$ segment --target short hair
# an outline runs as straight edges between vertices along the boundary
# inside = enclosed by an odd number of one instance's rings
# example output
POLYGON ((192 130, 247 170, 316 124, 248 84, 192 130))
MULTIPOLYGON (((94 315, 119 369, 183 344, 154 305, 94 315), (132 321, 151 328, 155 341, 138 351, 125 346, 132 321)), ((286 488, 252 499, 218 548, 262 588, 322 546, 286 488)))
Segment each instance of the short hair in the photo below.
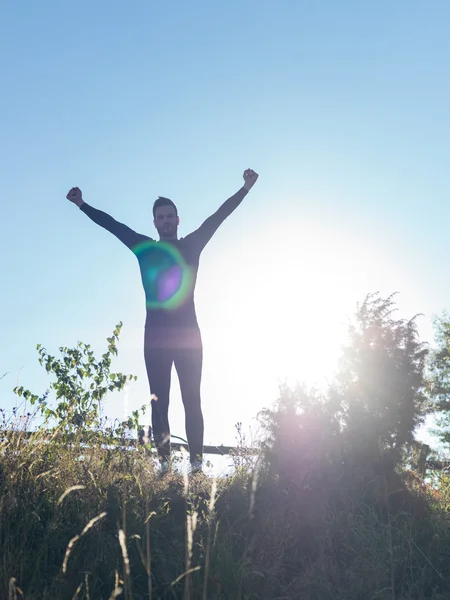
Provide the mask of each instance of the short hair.
POLYGON ((175 204, 171 199, 164 197, 159 196, 157 200, 156 199, 153 205, 153 215, 155 219, 156 217, 155 212, 157 207, 166 206, 171 206, 174 208, 176 216, 178 217, 178 213, 177 208, 175 204))

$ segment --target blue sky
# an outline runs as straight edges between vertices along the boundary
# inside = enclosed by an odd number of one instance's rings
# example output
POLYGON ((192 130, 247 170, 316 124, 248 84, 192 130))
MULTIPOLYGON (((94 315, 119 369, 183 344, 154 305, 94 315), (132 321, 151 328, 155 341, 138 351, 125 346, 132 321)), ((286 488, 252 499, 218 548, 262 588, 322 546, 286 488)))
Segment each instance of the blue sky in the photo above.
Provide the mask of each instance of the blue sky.
MULTIPOLYGON (((278 381, 330 376, 349 317, 367 292, 399 292, 398 303, 403 314, 425 313, 419 322, 422 336, 432 342, 432 317, 450 307, 450 283, 446 275, 449 219, 449 35, 450 4, 443 2, 271 1, 185 2, 42 2, 4 3, 0 9, 0 54, 2 77, 0 100, 2 211, 0 244, 2 268, 0 372, 10 373, 0 381, 2 406, 13 406, 12 388, 17 381, 40 394, 49 383, 37 360, 37 342, 52 350, 84 340, 100 352, 117 321, 124 322, 116 368, 139 376, 127 394, 109 399, 106 413, 117 417, 149 400, 142 351, 144 299, 136 260, 128 250, 64 199, 69 187, 80 186, 86 201, 142 233, 153 234, 151 206, 158 194, 171 197, 178 205, 181 218, 180 235, 189 233, 241 186, 243 169, 254 168, 261 178, 240 207, 221 228, 203 253, 197 289, 197 310, 205 345, 203 396, 206 443, 233 443, 235 422, 254 427, 253 416, 276 397, 278 381)), ((170 416, 173 434, 184 436, 184 416, 175 378, 170 416)))

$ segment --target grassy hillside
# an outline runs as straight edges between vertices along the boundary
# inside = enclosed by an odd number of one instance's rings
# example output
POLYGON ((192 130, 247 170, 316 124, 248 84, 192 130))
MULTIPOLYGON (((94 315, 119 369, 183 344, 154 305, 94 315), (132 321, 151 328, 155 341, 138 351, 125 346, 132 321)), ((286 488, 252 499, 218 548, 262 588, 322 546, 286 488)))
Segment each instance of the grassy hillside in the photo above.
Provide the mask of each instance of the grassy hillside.
POLYGON ((215 481, 202 475, 188 480, 181 475, 158 476, 144 448, 137 451, 103 450, 100 446, 84 449, 81 461, 79 445, 65 446, 39 435, 29 444, 18 431, 2 444, 0 463, 0 501, 1 513, 0 546, 0 597, 5 598, 52 599, 164 598, 265 599, 367 599, 448 598, 450 593, 450 523, 447 510, 450 500, 445 481, 438 492, 428 488, 411 472, 399 476, 379 461, 376 468, 348 463, 337 466, 336 456, 328 457, 322 452, 289 458, 298 464, 292 473, 277 471, 262 455, 256 470, 242 466, 233 476, 215 481))
POLYGON ((440 349, 434 357, 418 338, 414 320, 394 320, 392 298, 368 297, 358 309, 336 378, 325 392, 282 387, 276 404, 260 413, 262 432, 257 457, 250 458, 241 447, 232 476, 214 479, 200 474, 190 479, 177 473, 161 477, 152 462, 148 446, 126 447, 125 427, 139 427, 139 410, 124 424, 105 424, 99 416, 105 394, 122 389, 130 376, 110 373, 111 355, 115 354, 120 325, 108 340, 108 350, 98 361, 88 345, 60 349, 63 358, 57 359, 38 346, 40 363, 56 378, 42 397, 21 387, 15 390, 19 398, 34 406, 45 422, 30 438, 22 430, 31 428, 27 413, 4 420, 0 454, 0 598, 38 600, 178 599, 189 600, 443 600, 450 597, 450 482, 445 470, 425 477, 423 453, 419 458, 413 432, 432 408, 436 396, 443 419, 443 442, 450 394, 450 322, 442 322, 440 349))

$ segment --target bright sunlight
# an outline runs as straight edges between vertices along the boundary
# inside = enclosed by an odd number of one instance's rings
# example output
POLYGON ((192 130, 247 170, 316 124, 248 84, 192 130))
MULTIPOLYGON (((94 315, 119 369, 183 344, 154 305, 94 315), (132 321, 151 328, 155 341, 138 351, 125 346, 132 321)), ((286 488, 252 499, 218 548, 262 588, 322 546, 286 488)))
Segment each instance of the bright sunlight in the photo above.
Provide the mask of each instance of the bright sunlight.
POLYGON ((208 351, 205 357, 204 397, 213 397, 217 382, 226 379, 225 384, 231 387, 228 401, 233 413, 251 419, 260 408, 273 402, 280 382, 326 385, 337 365, 341 347, 346 338, 348 324, 355 311, 357 302, 361 302, 366 294, 378 291, 389 294, 401 287, 402 299, 408 295, 414 304, 415 292, 391 256, 381 251, 378 243, 366 233, 351 231, 351 226, 311 219, 292 219, 291 225, 274 228, 270 221, 255 226, 230 247, 224 235, 213 253, 205 253, 200 270, 197 300, 203 338, 208 351), (230 286, 223 285, 229 280, 230 286), (218 285, 210 285, 216 280, 218 285))

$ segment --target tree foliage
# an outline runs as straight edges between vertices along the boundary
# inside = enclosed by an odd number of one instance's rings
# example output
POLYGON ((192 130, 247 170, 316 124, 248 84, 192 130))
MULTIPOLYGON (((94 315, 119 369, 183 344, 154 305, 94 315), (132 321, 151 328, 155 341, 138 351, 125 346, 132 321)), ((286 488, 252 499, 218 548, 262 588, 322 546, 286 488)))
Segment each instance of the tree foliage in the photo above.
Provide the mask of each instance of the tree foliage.
POLYGON ((416 323, 417 315, 408 320, 394 317, 395 307, 393 294, 384 299, 375 294, 367 296, 363 303, 358 306, 354 321, 349 328, 349 342, 344 349, 338 375, 330 391, 333 405, 337 407, 340 421, 350 440, 360 448, 365 447, 372 453, 377 449, 389 454, 395 461, 399 460, 406 445, 413 441, 415 428, 423 421, 427 404, 425 368, 428 351, 427 345, 419 340, 416 323))
POLYGON ((434 323, 437 348, 431 353, 430 360, 431 384, 431 395, 433 402, 432 407, 435 413, 438 427, 434 432, 440 439, 446 445, 450 444, 450 313, 444 313, 440 318, 436 318, 434 323))
POLYGON ((349 329, 348 343, 344 346, 338 372, 329 389, 322 393, 307 391, 303 386, 293 390, 283 387, 275 408, 262 411, 261 416, 268 435, 264 447, 270 463, 282 469, 313 455, 332 458, 332 463, 350 459, 357 463, 386 460, 393 466, 400 463, 408 446, 413 442, 415 429, 423 421, 427 404, 425 368, 428 350, 418 337, 415 317, 405 320, 394 316, 395 308, 393 295, 384 299, 372 293, 359 305, 349 329))

